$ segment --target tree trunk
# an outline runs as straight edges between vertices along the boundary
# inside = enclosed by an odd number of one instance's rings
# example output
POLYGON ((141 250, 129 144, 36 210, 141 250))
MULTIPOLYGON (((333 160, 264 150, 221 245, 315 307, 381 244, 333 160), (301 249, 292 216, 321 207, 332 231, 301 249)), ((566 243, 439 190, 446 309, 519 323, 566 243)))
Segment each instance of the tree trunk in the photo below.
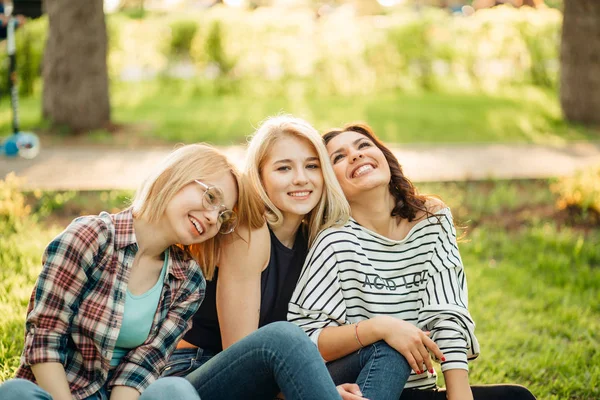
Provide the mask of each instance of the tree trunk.
POLYGON ((43 71, 44 86, 43 91, 43 115, 53 123, 66 126, 74 132, 81 132, 106 127, 110 121, 110 107, 108 87, 107 58, 107 33, 103 8, 103 0, 54 0, 45 2, 49 20, 48 37, 44 54, 43 71))
POLYGON ((564 5, 564 18, 562 34, 561 55, 560 98, 562 108, 566 119, 573 122, 600 126, 600 1, 594 0, 565 0, 564 5))

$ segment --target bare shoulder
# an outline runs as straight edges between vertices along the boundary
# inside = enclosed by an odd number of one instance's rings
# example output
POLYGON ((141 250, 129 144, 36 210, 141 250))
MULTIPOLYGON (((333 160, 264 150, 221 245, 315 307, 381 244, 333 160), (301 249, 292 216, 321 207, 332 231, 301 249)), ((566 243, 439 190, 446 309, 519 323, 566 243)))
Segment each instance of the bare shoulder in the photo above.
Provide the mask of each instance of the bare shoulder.
POLYGON ((436 213, 442 210, 443 209, 448 207, 442 200, 436 197, 430 196, 428 196, 426 201, 425 206, 427 210, 431 213, 436 213))
POLYGON ((416 214, 416 218, 412 221, 413 225, 420 221, 425 219, 431 214, 435 214, 443 209, 448 207, 442 200, 437 197, 433 196, 428 196, 425 203, 425 207, 428 213, 424 211, 419 210, 416 214))
POLYGON ((265 223, 262 227, 255 229, 250 229, 247 227, 240 227, 232 234, 232 238, 223 245, 219 259, 219 267, 221 271, 224 268, 237 268, 242 265, 252 270, 256 268, 261 270, 268 260, 270 252, 270 236, 267 225, 265 223))

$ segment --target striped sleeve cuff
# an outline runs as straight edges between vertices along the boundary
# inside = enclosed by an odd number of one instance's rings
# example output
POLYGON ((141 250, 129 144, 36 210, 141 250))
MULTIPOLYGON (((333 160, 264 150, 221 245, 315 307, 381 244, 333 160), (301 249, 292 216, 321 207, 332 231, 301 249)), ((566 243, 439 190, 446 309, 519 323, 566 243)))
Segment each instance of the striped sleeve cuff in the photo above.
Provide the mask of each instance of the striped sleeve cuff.
POLYGON ((446 360, 441 362, 441 368, 444 373, 447 370, 458 369, 469 370, 467 358, 467 343, 465 339, 457 337, 455 338, 440 338, 434 339, 434 340, 444 355, 446 360))
POLYGON ((290 302, 289 306, 288 315, 287 314, 288 321, 293 323, 302 329, 309 337, 314 344, 318 346, 319 335, 323 329, 332 324, 325 320, 317 320, 307 317, 306 316, 306 310, 301 309, 297 304, 290 302))

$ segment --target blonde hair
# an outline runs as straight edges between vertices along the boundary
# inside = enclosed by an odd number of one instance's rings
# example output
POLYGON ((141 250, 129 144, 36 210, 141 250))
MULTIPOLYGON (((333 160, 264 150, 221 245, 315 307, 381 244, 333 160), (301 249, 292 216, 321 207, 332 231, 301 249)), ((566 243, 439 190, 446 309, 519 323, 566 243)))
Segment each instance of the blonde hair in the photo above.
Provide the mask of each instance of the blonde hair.
POLYGON ((280 138, 286 136, 291 136, 306 140, 313 146, 319 159, 324 180, 324 189, 320 201, 315 207, 305 218, 308 228, 309 245, 313 241, 317 234, 322 230, 332 226, 344 224, 348 220, 350 213, 350 207, 336 178, 325 146, 319 133, 306 120, 284 115, 267 118, 257 130, 249 142, 247 153, 246 165, 244 174, 250 182, 257 193, 266 206, 266 217, 270 226, 277 227, 283 223, 283 216, 281 212, 273 203, 267 194, 261 177, 261 173, 265 161, 274 143, 280 138))
MULTIPOLYGON (((248 196, 248 192, 242 183, 240 174, 224 155, 210 145, 199 143, 180 147, 167 156, 143 181, 136 192, 132 202, 132 210, 135 217, 152 223, 157 221, 164 215, 168 202, 183 188, 195 179, 209 179, 230 172, 236 183, 238 195, 234 209, 238 209, 237 204, 248 196)), ((212 278, 218 258, 223 236, 219 234, 200 244, 187 245, 179 244, 175 245, 197 261, 207 280, 212 278)), ((240 217, 248 219, 247 213, 242 213, 240 217)))

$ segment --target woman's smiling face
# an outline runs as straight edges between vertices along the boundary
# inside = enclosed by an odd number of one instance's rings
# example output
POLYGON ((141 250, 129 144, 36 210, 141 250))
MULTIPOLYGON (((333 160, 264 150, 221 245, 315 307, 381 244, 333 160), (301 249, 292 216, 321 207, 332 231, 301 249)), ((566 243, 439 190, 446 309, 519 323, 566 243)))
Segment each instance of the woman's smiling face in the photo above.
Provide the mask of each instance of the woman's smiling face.
POLYGON ((364 192, 382 186, 386 186, 390 183, 391 175, 389 165, 383 153, 368 137, 353 131, 347 131, 341 133, 334 137, 328 142, 327 147, 336 177, 340 184, 347 199, 351 201, 359 196, 364 192))
MULTIPOLYGON (((176 236, 176 242, 186 245, 201 243, 215 236, 220 229, 219 214, 222 210, 207 209, 203 200, 206 189, 196 182, 191 182, 182 188, 171 200, 166 207, 165 216, 171 229, 176 236)), ((225 208, 232 209, 237 201, 238 191, 236 181, 229 171, 202 182, 209 186, 215 186, 221 190, 223 198, 218 200, 225 208)))
POLYGON ((292 135, 285 135, 275 141, 268 153, 269 155, 264 161, 260 172, 262 181, 267 195, 273 203, 284 215, 294 215, 302 217, 311 212, 320 201, 323 191, 323 178, 319 159, 317 153, 309 141, 292 135))

